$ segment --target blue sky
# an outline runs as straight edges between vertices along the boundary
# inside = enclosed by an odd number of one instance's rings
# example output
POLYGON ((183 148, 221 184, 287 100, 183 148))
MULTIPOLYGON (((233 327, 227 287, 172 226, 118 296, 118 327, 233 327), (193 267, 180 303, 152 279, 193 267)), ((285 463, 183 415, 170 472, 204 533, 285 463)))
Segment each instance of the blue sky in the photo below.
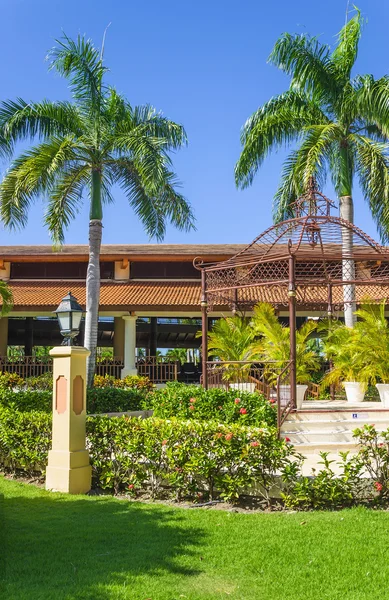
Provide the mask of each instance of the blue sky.
MULTIPOLYGON (((240 152, 239 131, 247 117, 264 101, 288 88, 288 78, 265 61, 278 36, 285 31, 292 33, 308 32, 331 44, 335 44, 336 34, 344 23, 347 0, 279 0, 273 3, 262 0, 162 0, 135 1, 69 0, 0 0, 2 28, 0 39, 2 98, 22 97, 27 100, 62 99, 68 96, 66 81, 47 71, 46 53, 63 29, 70 37, 84 32, 99 45, 106 25, 111 24, 107 34, 105 57, 110 70, 109 81, 134 104, 150 103, 170 118, 185 125, 189 139, 189 146, 174 156, 175 169, 183 185, 183 192, 195 209, 198 231, 188 234, 168 228, 165 243, 248 243, 271 224, 272 198, 277 187, 284 151, 273 155, 261 169, 252 187, 244 191, 235 190, 233 169, 240 152)), ((366 21, 356 69, 361 73, 371 73, 377 77, 389 72, 387 37, 389 22, 389 3, 377 0, 358 0, 366 21)), ((117 192, 115 205, 105 208, 103 243, 147 243, 149 239, 123 197, 117 192)), ((42 224, 43 203, 38 201, 31 210, 28 226, 20 233, 0 232, 0 244, 50 244, 50 239, 42 224)), ((355 186, 355 223, 375 238, 376 230, 359 189, 355 186)), ((88 212, 86 205, 66 235, 66 243, 87 243, 88 212)))

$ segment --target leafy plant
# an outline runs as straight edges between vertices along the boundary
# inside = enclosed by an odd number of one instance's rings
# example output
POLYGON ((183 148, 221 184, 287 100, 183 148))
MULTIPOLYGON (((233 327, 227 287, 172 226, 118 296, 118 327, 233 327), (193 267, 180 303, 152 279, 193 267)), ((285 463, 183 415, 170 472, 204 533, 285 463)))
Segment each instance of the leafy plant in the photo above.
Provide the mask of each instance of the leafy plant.
MULTIPOLYGON (((254 334, 260 339, 254 346, 254 351, 265 363, 265 370, 268 379, 272 382, 276 379, 277 371, 290 360, 290 329, 282 324, 278 319, 273 306, 266 303, 259 303, 254 308, 254 312, 251 324, 254 334), (266 363, 275 363, 274 366, 266 363)), ((310 379, 311 373, 320 368, 318 353, 307 344, 317 327, 316 321, 308 320, 296 332, 296 379, 297 383, 302 384, 307 383, 310 379)))
POLYGON ((170 153, 182 147, 188 141, 183 127, 167 119, 149 105, 134 107, 106 81, 107 68, 104 63, 103 51, 99 51, 90 40, 79 35, 75 41, 64 35, 49 53, 50 68, 68 80, 72 101, 57 101, 27 102, 21 99, 2 102, 0 109, 0 151, 11 155, 20 142, 34 140, 35 144, 15 158, 6 172, 0 187, 0 210, 3 223, 10 228, 25 226, 31 202, 44 196, 49 197, 44 219, 55 244, 63 244, 65 230, 77 214, 85 195, 89 196, 89 261, 87 275, 85 345, 91 352, 88 362, 88 387, 92 386, 96 357, 98 313, 100 290, 100 256, 102 233, 103 205, 113 201, 112 186, 119 185, 149 236, 162 240, 168 222, 180 229, 188 230, 194 227, 194 218, 190 205, 178 191, 170 153))
POLYGON ((12 373, 4 372, 0 374, 0 389, 6 389, 21 388, 25 385, 24 379, 16 373, 12 373))
POLYGON ((362 465, 346 452, 340 452, 340 459, 337 463, 338 469, 337 474, 333 468, 334 460, 329 460, 327 452, 320 452, 321 459, 320 463, 324 466, 317 471, 313 469, 311 477, 296 477, 295 473, 290 477, 288 472, 283 478, 289 487, 287 492, 281 493, 286 507, 292 508, 309 509, 342 508, 353 505, 357 502, 362 485, 360 477, 362 469, 362 465))
POLYGON ((324 348, 324 352, 327 358, 332 364, 332 368, 325 376, 323 380, 324 385, 335 384, 339 384, 343 381, 357 381, 362 382, 361 377, 361 371, 363 367, 362 349, 358 344, 358 336, 357 329, 348 327, 343 323, 339 321, 326 321, 321 324, 320 329, 323 335, 324 348))
POLYGON ((129 375, 122 379, 118 379, 107 374, 103 376, 99 375, 94 375, 94 387, 99 388, 105 388, 109 387, 125 389, 127 388, 134 389, 142 390, 146 392, 153 390, 155 386, 148 377, 141 376, 135 375, 129 375))
POLYGON ((221 423, 239 423, 247 425, 263 425, 276 426, 276 416, 275 405, 268 401, 261 394, 255 393, 241 392, 220 388, 213 388, 206 390, 199 386, 182 384, 173 382, 168 384, 165 389, 157 390, 147 399, 148 406, 154 410, 154 416, 168 419, 173 418, 215 421, 221 423))
MULTIPOLYGON (((389 134, 387 112, 389 97, 389 76, 376 79, 371 75, 352 75, 357 56, 362 24, 361 12, 355 8, 355 14, 340 31, 334 50, 308 34, 282 34, 272 50, 269 61, 289 76, 290 86, 287 91, 272 98, 251 115, 244 125, 241 138, 243 148, 235 170, 236 184, 242 188, 249 186, 266 157, 281 146, 297 144, 285 162, 280 185, 274 199, 274 218, 276 222, 293 216, 293 203, 308 187, 313 177, 322 185, 329 173, 339 199, 340 218, 353 222, 353 203, 352 192, 354 176, 358 176, 360 184, 382 239, 387 241, 389 237, 389 173, 388 148, 389 134)), ((347 302, 345 309, 346 326, 354 326, 353 304, 347 302)), ((352 237, 343 240, 343 251, 350 257, 352 250, 352 237)), ((351 269, 348 278, 353 278, 351 269)))

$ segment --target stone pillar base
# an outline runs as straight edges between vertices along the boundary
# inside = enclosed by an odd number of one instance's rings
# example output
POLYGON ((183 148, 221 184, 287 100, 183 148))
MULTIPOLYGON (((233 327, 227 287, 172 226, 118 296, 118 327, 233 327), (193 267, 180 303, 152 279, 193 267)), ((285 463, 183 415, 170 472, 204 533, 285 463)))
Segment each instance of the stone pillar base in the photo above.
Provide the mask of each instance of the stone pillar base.
POLYGON ((91 467, 89 463, 89 454, 87 450, 82 450, 73 452, 57 451, 49 451, 48 464, 46 471, 46 489, 49 490, 73 494, 84 494, 91 490, 91 467))
POLYGON ((137 375, 138 373, 136 368, 123 368, 121 372, 121 379, 123 379, 128 376, 130 376, 137 375))

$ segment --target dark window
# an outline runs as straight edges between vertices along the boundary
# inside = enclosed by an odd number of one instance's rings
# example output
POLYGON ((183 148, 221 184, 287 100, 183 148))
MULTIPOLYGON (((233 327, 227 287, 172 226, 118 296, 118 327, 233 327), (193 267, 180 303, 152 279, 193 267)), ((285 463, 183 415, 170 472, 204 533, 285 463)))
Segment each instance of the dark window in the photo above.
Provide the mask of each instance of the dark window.
POLYGON ((131 263, 131 278, 134 279, 186 279, 199 279, 201 276, 200 272, 194 268, 192 262, 186 261, 156 262, 147 261, 135 262, 131 263))
MULTIPOLYGON (((87 262, 41 262, 29 263, 25 262, 19 263, 11 263, 11 278, 16 279, 86 279, 87 262)), ((101 279, 114 279, 114 262, 100 262, 101 279)))

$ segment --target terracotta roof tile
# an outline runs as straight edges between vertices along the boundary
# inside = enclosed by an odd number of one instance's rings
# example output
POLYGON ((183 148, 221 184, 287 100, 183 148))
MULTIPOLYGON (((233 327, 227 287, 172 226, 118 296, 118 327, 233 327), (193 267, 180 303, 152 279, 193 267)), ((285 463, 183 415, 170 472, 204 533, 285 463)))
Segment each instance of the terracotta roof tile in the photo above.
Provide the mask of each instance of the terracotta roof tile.
MULTIPOLYGON (((114 307, 118 310, 135 310, 139 307, 153 309, 153 307, 179 307, 183 309, 189 309, 198 310, 200 305, 200 282, 134 282, 121 283, 107 282, 101 282, 100 309, 106 310, 114 307)), ((46 310, 55 310, 63 296, 70 290, 82 305, 85 305, 85 283, 72 281, 11 281, 10 285, 14 296, 14 309, 19 310, 34 308, 40 308, 46 310)))

